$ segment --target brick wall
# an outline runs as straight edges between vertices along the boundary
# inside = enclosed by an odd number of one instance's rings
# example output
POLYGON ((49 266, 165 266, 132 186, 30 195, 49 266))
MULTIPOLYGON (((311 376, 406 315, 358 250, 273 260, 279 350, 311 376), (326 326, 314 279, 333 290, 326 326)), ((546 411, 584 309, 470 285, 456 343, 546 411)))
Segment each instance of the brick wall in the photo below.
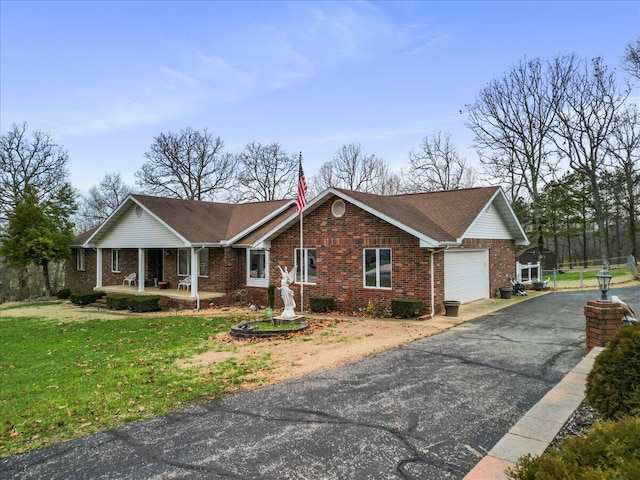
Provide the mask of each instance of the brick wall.
POLYGON ((602 346, 614 336, 622 325, 622 321, 624 317, 624 311, 618 303, 604 302, 596 300, 590 300, 584 308, 586 324, 586 351, 588 352, 595 347, 602 346))
POLYGON ((91 249, 84 249, 85 259, 85 269, 79 272, 76 268, 76 257, 78 249, 72 249, 72 257, 66 261, 65 274, 65 288, 67 288, 74 292, 90 290, 95 286, 95 277, 97 256, 95 250, 91 249))
MULTIPOLYGON (((428 251, 419 247, 418 240, 414 237, 351 204, 347 204, 345 214, 338 219, 331 214, 332 198, 304 218, 304 248, 316 248, 317 285, 304 285, 306 309, 310 296, 331 296, 335 298, 339 309, 350 311, 367 307, 369 300, 382 310, 395 298, 415 298, 424 301, 426 311, 430 310, 430 255, 428 251), (390 248, 392 252, 392 289, 363 288, 363 248, 390 248)), ((270 252, 270 283, 280 285, 280 275, 277 264, 290 269, 294 268, 294 250, 300 246, 299 225, 296 224, 272 241, 270 252)), ((299 285, 294 285, 293 289, 299 302, 299 285)), ((279 297, 276 302, 276 308, 283 305, 279 297)), ((441 267, 435 275, 443 275, 441 267)))

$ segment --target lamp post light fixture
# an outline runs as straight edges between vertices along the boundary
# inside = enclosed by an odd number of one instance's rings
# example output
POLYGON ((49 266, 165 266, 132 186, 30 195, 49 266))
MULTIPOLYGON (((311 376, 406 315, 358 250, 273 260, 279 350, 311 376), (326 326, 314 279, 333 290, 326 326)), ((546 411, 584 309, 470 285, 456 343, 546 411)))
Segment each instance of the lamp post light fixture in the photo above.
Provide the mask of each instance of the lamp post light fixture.
POLYGON ((598 281, 599 288, 601 292, 601 296, 600 301, 603 302, 608 302, 612 301, 608 298, 607 293, 609 290, 612 277, 608 270, 608 266, 604 265, 602 269, 595 275, 598 281))

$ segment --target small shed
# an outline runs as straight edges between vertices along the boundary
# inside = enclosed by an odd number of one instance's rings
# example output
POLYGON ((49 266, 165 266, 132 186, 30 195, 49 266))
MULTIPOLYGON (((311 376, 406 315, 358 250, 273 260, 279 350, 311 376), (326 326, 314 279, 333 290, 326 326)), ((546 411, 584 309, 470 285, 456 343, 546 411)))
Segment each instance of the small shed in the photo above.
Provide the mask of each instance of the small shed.
MULTIPOLYGON (((530 263, 534 264, 538 262, 539 258, 539 248, 536 246, 532 246, 527 248, 522 249, 517 252, 516 256, 519 263, 524 264, 530 263)), ((543 248, 543 255, 542 266, 543 270, 552 270, 557 268, 557 256, 554 252, 547 248, 543 248)))

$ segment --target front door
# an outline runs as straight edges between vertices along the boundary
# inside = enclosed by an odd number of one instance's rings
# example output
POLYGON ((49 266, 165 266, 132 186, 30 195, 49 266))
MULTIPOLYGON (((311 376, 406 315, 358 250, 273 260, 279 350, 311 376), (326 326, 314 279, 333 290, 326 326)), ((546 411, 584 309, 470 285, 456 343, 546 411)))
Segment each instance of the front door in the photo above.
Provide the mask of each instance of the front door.
POLYGON ((148 266, 148 272, 147 277, 153 282, 152 286, 157 286, 157 282, 163 280, 163 249, 151 249, 147 250, 148 266))

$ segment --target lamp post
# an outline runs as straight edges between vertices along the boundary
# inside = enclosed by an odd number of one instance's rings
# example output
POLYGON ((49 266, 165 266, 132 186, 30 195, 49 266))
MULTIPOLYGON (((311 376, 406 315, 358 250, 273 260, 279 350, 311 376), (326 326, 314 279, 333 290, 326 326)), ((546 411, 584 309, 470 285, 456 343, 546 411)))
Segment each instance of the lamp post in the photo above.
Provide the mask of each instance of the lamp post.
POLYGON ((608 271, 608 266, 604 265, 602 269, 595 275, 598 281, 599 288, 601 292, 601 296, 600 301, 603 302, 608 302, 612 301, 608 298, 607 293, 609 290, 612 276, 608 271))

